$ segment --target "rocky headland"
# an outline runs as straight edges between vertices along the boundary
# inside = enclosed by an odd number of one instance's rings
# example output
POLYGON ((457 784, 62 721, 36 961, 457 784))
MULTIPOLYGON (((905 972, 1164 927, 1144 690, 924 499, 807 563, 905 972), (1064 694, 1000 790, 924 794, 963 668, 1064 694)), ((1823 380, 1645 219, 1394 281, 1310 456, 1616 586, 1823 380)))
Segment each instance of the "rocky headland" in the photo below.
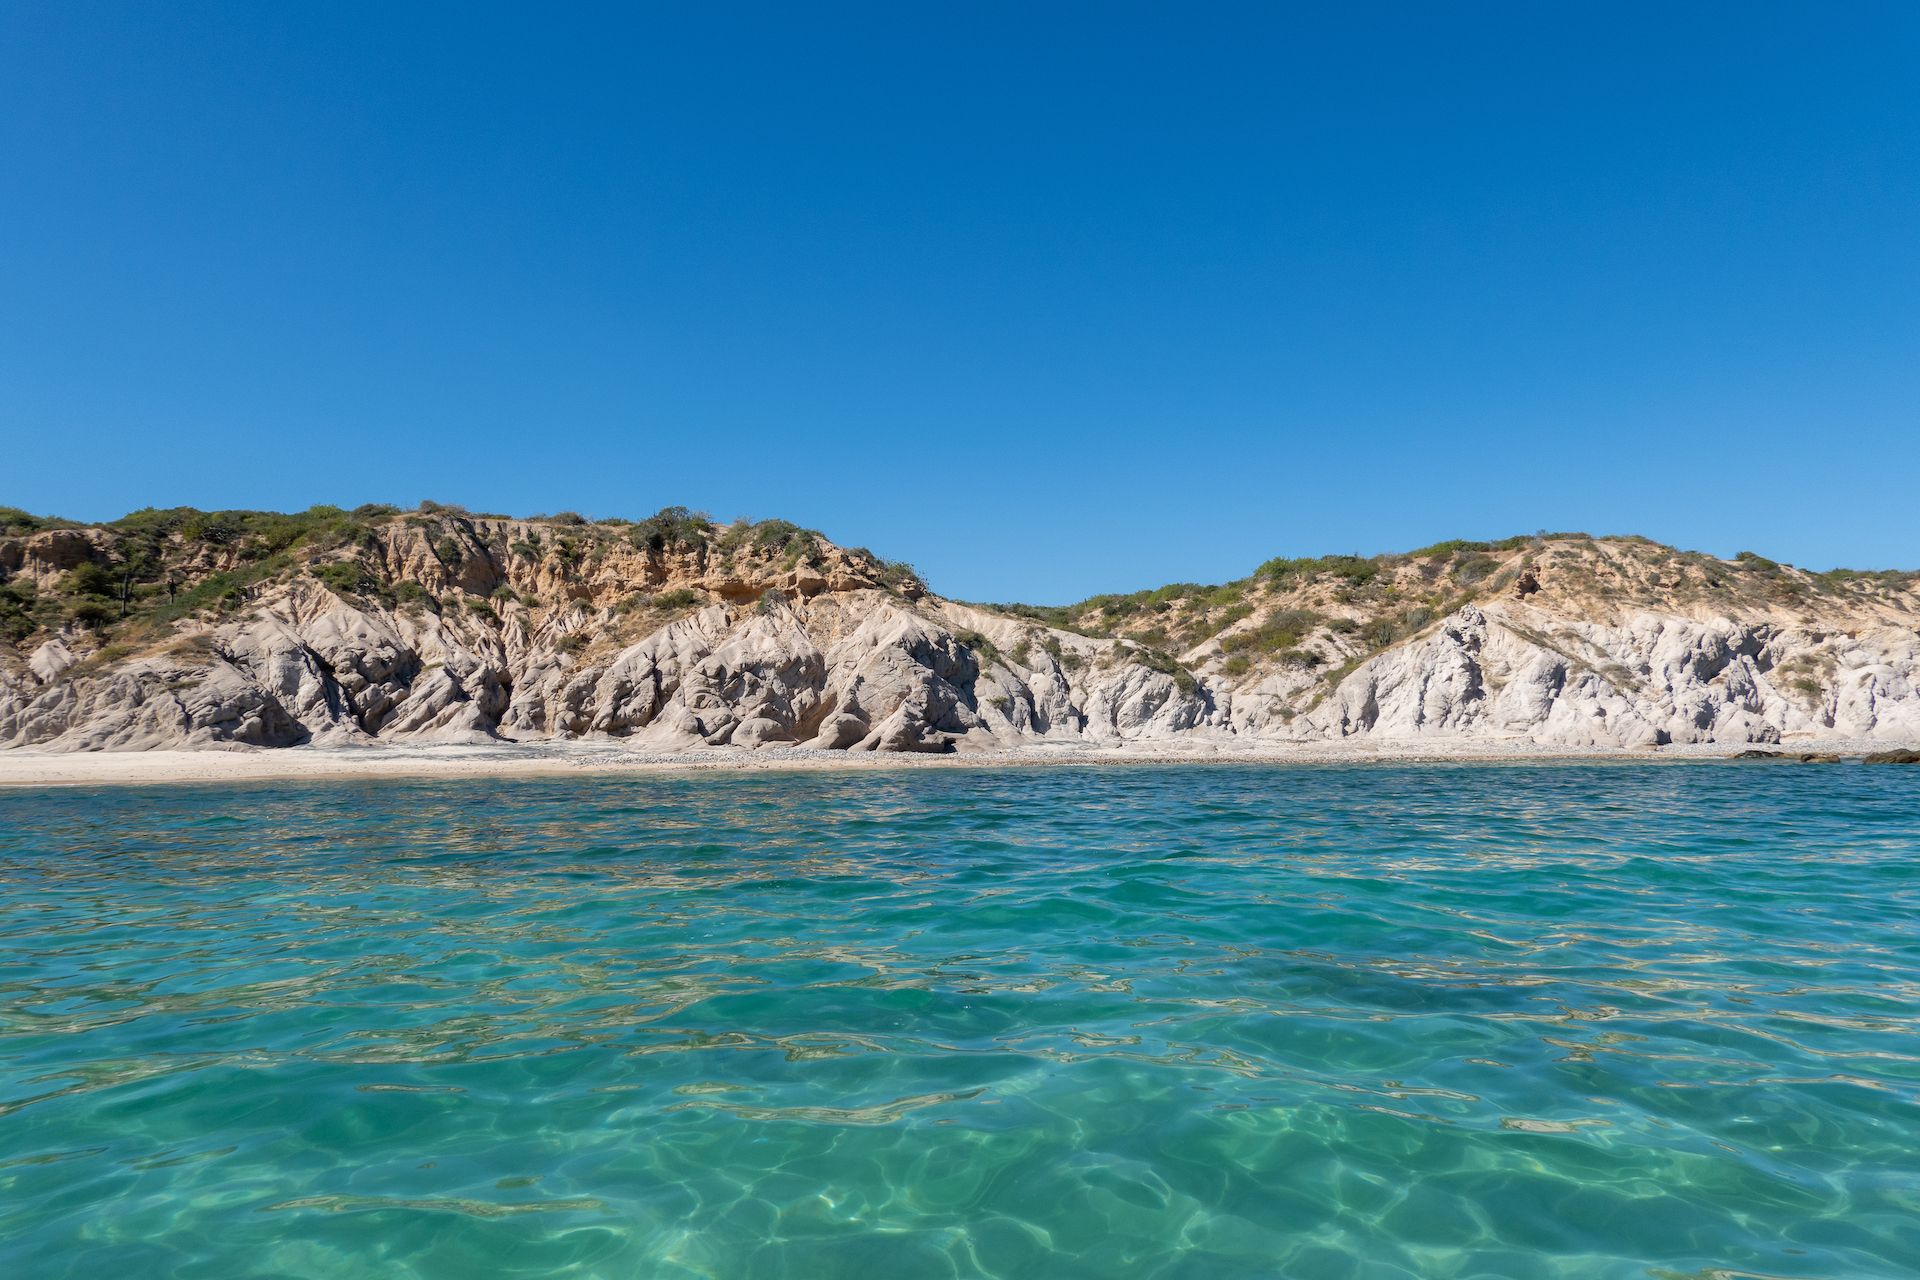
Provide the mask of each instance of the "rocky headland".
POLYGON ((1063 607, 970 604, 939 597, 910 569, 781 521, 718 523, 677 508, 640 521, 503 517, 429 504, 281 513, 149 510, 91 527, 0 509, 0 747, 62 752, 432 743, 617 742, 648 751, 998 752, 1044 744, 1247 752, 1289 744, 1513 744, 1572 750, 1920 743, 1920 574, 1802 571, 1746 552, 1730 561, 1637 538, 1555 534, 1438 545, 1402 555, 1275 560, 1224 586, 1180 584, 1063 607))

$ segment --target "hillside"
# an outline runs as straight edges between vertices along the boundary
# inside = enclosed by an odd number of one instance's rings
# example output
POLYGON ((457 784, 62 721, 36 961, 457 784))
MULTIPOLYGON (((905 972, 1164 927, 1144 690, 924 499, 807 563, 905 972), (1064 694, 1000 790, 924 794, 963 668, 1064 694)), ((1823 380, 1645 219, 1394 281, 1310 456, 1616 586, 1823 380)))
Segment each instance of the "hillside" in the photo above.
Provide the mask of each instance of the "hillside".
POLYGON ((426 503, 416 510, 318 508, 299 514, 149 510, 91 527, 0 509, 0 745, 85 750, 609 735, 667 749, 713 746, 942 751, 1049 741, 1205 740, 1221 744, 1350 738, 1479 738, 1619 747, 1836 739, 1920 741, 1920 575, 1807 572, 1747 553, 1728 561, 1639 539, 1548 533, 1490 543, 1449 542, 1404 555, 1270 561, 1233 584, 1177 585, 1063 607, 967 605, 935 596, 911 570, 781 521, 718 523, 676 507, 637 522, 562 515, 517 520, 426 503))
MULTIPOLYGON (((1060 609, 1002 606, 1004 611, 1092 635, 1123 637, 1170 655, 1210 685, 1235 691, 1239 728, 1315 712, 1357 672, 1366 676, 1353 691, 1368 687, 1393 669, 1378 658, 1407 644, 1432 658, 1466 628, 1455 663, 1483 666, 1470 650, 1486 625, 1552 669, 1532 674, 1552 682, 1591 676, 1621 696, 1678 696, 1689 686, 1736 685, 1724 703, 1766 715, 1738 690, 1766 675, 1768 691, 1793 703, 1827 730, 1842 726, 1850 670, 1859 670, 1881 692, 1880 675, 1892 676, 1896 702, 1913 696, 1900 682, 1912 673, 1907 647, 1920 623, 1920 573, 1840 570, 1814 574, 1746 552, 1728 561, 1639 538, 1544 533, 1492 542, 1449 541, 1402 555, 1270 560, 1245 579, 1218 586, 1178 584, 1128 595, 1100 596, 1060 609)), ((1775 706, 1776 729, 1808 730, 1801 717, 1775 706)), ((1694 740, 1679 726, 1653 734, 1654 742, 1694 740)), ((1372 714, 1362 707, 1340 727, 1372 728, 1372 714)), ((1432 722, 1417 710, 1400 727, 1419 730, 1432 722)), ((1469 682, 1470 704, 1498 691, 1469 682)), ((1525 672, 1493 672, 1496 687, 1525 672)), ((1450 709, 1427 706, 1444 722, 1450 709)))

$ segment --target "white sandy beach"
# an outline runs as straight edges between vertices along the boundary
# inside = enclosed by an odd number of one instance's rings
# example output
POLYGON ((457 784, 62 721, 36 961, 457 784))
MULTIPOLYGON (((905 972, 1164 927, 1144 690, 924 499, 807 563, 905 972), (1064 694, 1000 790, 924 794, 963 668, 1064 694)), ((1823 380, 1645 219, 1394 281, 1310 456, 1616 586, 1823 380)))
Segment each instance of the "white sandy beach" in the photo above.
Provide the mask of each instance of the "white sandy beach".
MULTIPOLYGON (((803 748, 747 750, 715 747, 691 752, 648 751, 602 741, 106 752, 0 751, 0 786, 133 785, 281 780, 558 776, 588 774, 701 772, 860 771, 942 768, 1194 764, 1296 764, 1566 760, 1654 762, 1725 759, 1756 748, 1746 744, 1702 744, 1646 750, 1566 747, 1484 739, 1214 746, 1210 744, 1034 745, 995 751, 950 754, 854 753, 803 748)), ((1757 748, 1790 755, 1803 751, 1854 756, 1888 748, 1888 743, 1822 741, 1757 748)))

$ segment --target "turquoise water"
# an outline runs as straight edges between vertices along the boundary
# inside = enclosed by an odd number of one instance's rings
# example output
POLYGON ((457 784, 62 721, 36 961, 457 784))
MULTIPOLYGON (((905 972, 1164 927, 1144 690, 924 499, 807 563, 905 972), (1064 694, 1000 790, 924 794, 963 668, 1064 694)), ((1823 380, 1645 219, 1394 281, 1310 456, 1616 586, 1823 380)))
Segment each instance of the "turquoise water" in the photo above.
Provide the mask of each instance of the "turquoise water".
POLYGON ((1101 1277, 1914 1277, 1920 1259, 1920 769, 1706 764, 1006 770, 0 792, 0 1274, 9 1277, 1101 1277))

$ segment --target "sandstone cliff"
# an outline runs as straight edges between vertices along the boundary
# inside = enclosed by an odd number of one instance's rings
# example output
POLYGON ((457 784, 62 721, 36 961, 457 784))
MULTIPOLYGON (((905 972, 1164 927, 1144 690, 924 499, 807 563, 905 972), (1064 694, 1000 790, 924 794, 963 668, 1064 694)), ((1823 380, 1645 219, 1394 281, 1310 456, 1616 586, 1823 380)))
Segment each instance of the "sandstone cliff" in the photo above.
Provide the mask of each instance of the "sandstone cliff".
POLYGON ((664 749, 803 746, 848 751, 960 751, 1046 740, 1116 743, 1200 738, 1223 745, 1359 737, 1390 739, 1500 738, 1545 744, 1639 747, 1834 739, 1920 742, 1920 588, 1911 574, 1810 574, 1750 555, 1728 562, 1639 540, 1560 535, 1438 546, 1404 556, 1271 561, 1245 580, 1211 588, 1185 584, 1058 609, 967 605, 933 596, 911 571, 781 522, 720 526, 677 508, 640 522, 481 516, 429 504, 418 511, 317 509, 297 516, 152 510, 92 528, 0 514, 0 746, 87 750, 606 736, 664 749))

